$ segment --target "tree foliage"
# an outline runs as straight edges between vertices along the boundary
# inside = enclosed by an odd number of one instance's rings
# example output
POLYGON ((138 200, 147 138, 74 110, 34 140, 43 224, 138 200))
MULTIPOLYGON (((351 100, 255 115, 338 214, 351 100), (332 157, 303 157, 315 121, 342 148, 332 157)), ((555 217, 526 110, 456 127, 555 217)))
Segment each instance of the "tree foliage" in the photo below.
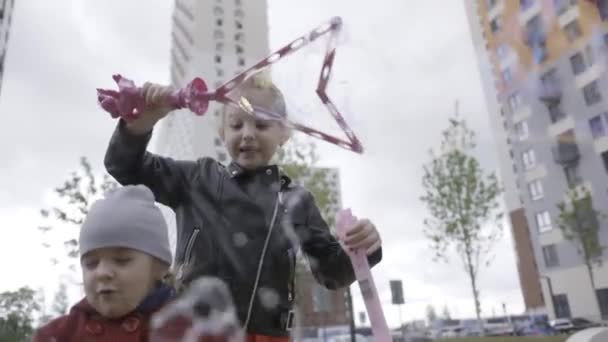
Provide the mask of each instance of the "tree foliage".
POLYGON ((32 336, 34 329, 34 316, 41 308, 35 291, 27 287, 23 287, 15 291, 7 291, 0 294, 0 341, 15 342, 27 341, 32 336))
POLYGON ((571 187, 566 194, 566 200, 558 203, 557 206, 559 213, 557 223, 565 238, 575 244, 578 252, 582 257, 587 268, 591 283, 595 293, 595 279, 593 269, 594 265, 600 266, 602 262, 602 257, 604 249, 598 235, 601 228, 601 222, 606 216, 594 208, 592 196, 588 189, 581 187, 571 187))
POLYGON ((426 205, 431 217, 424 220, 426 236, 430 239, 436 260, 442 259, 447 261, 451 247, 460 258, 471 283, 477 317, 480 322, 481 312, 478 283, 478 273, 481 266, 490 263, 490 253, 496 242, 501 236, 502 230, 500 223, 502 215, 499 210, 498 196, 503 192, 494 173, 485 174, 476 158, 472 153, 476 146, 474 132, 468 127, 466 121, 456 115, 450 118, 448 128, 443 131, 440 153, 431 152, 431 161, 423 166, 424 174, 422 181, 425 192, 421 199, 426 205))

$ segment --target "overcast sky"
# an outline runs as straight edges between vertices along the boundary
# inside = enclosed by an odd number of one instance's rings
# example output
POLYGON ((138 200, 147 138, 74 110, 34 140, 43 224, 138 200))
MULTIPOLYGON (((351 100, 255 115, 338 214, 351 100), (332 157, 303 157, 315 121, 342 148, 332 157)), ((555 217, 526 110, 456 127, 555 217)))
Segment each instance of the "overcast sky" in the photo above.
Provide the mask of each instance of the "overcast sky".
MULTIPOLYGON (((363 141, 367 153, 359 155, 319 142, 323 165, 340 167, 344 205, 353 208, 356 215, 370 217, 381 231, 384 243, 384 260, 374 271, 390 324, 398 323, 397 309, 390 305, 389 279, 403 279, 407 303, 403 308, 404 319, 423 318, 425 305, 448 306, 455 316, 473 316, 474 309, 469 282, 457 258, 448 264, 435 264, 422 231, 426 211, 419 199, 421 193, 422 163, 428 161, 428 149, 437 145, 455 101, 459 98, 461 111, 479 135, 478 157, 488 170, 496 170, 496 156, 464 8, 460 1, 422 1, 382 0, 371 6, 366 2, 309 0, 306 9, 299 8, 293 0, 269 0, 270 48, 276 48, 334 15, 343 16, 348 38, 337 61, 358 71, 348 78, 348 105, 355 130, 363 141)), ((110 76, 117 71, 134 79, 168 82, 172 1, 149 0, 144 11, 132 2, 115 0, 93 2, 71 1, 16 1, 0 100, 0 111, 4 124, 0 126, 0 226, 5 230, 0 245, 0 266, 5 276, 0 283, 0 291, 13 289, 26 284, 53 290, 59 281, 58 271, 50 267, 40 246, 43 238, 36 228, 39 224, 38 210, 49 203, 52 189, 61 183, 77 165, 80 155, 89 157, 97 171, 103 171, 102 156, 115 123, 96 106, 95 87, 112 87, 110 76)), ((491 268, 482 270, 480 282, 483 314, 501 313, 503 301, 511 312, 522 312, 523 306, 509 231, 495 250, 496 257, 491 268)), ((356 286, 356 311, 363 309, 356 286)))

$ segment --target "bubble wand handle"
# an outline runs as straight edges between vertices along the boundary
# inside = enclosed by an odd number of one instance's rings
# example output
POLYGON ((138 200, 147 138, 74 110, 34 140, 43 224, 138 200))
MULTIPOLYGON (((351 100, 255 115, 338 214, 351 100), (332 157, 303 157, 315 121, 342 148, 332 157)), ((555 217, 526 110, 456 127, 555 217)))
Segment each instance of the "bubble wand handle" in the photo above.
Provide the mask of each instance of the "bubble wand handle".
MULTIPOLYGON (((382 342, 389 342, 393 340, 385 318, 371 271, 366 252, 362 250, 351 251, 345 248, 350 258, 361 292, 366 308, 367 313, 370 320, 375 341, 382 342)), ((336 227, 338 235, 341 241, 344 241, 346 235, 351 227, 355 224, 357 219, 352 214, 350 209, 345 209, 338 212, 336 219, 336 227)))
MULTIPOLYGON (((141 88, 136 86, 132 80, 126 78, 119 74, 117 74, 112 76, 118 87, 118 90, 102 89, 97 89, 97 99, 100 106, 114 118, 122 118, 127 121, 132 121, 138 118, 140 113, 147 109, 141 88)), ((200 78, 195 78, 185 87, 176 91, 166 99, 168 105, 173 109, 179 109, 186 108, 200 116, 204 115, 208 108, 210 101, 215 99, 215 92, 209 92, 206 83, 200 78)))

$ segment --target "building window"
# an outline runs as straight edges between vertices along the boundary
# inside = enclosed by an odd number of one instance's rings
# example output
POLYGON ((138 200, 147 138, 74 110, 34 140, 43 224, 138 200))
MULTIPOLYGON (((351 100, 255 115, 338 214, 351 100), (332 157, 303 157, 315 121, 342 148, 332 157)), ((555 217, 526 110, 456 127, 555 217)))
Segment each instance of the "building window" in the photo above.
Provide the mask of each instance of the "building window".
POLYGON ((235 24, 236 28, 239 30, 243 29, 243 26, 241 22, 237 20, 236 19, 235 24))
POLYGON ((237 44, 236 47, 236 52, 237 54, 241 54, 244 53, 244 50, 242 46, 237 44))
POLYGON ((498 0, 487 0, 487 4, 488 8, 489 9, 493 8, 496 4, 498 0))
POLYGON ((608 316, 608 288, 605 288, 601 289, 597 289, 596 292, 599 303, 601 315, 602 315, 602 319, 606 319, 608 316))
POLYGON ((555 102, 551 103, 547 106, 549 113, 550 118, 552 123, 555 123, 566 117, 565 113, 561 110, 559 103, 555 102))
POLYGON ((222 52, 224 47, 224 43, 222 42, 216 42, 216 48, 215 46, 216 52, 220 53, 222 52))
POLYGON ((237 18, 243 18, 244 16, 244 11, 242 9, 238 8, 234 11, 234 16, 237 18))
POLYGON ((606 135, 603 122, 602 115, 597 115, 589 120, 589 123, 591 132, 593 139, 597 139, 606 135))
POLYGON ((223 69, 219 68, 216 68, 216 76, 218 77, 222 77, 224 76, 224 72, 223 69))
POLYGON ((583 87, 583 94, 585 101, 585 103, 589 106, 593 105, 601 101, 602 97, 599 91, 598 84, 597 80, 595 80, 583 87))
POLYGON ((530 196, 532 200, 539 200, 543 198, 544 194, 541 180, 534 180, 528 184, 528 188, 530 196))
POLYGON ((520 92, 515 92, 508 97, 508 103, 510 108, 512 112, 515 112, 522 104, 522 99, 519 93, 520 92))
POLYGON ((521 11, 524 11, 533 5, 535 0, 520 0, 520 5, 521 11))
POLYGON ((601 157, 605 168, 605 170, 608 174, 608 151, 605 151, 601 153, 601 157))
POLYGON ((510 68, 507 68, 502 71, 502 78, 505 84, 508 85, 512 82, 512 74, 510 68))
POLYGON ((581 183, 581 178, 579 172, 579 168, 577 164, 575 164, 564 167, 564 171, 566 178, 567 183, 569 187, 572 187, 577 185, 581 183))
POLYGON ((216 55, 215 58, 215 62, 218 64, 220 64, 222 60, 221 56, 220 55, 216 55))
POLYGON ((490 24, 491 32, 494 33, 498 32, 501 28, 502 24, 502 20, 501 17, 496 17, 496 18, 490 21, 490 24))
POLYGON ((502 43, 497 47, 496 51, 498 58, 502 60, 503 59, 507 57, 509 52, 509 48, 508 44, 504 43, 502 43))
POLYGON ((522 155, 522 159, 524 166, 526 170, 529 170, 535 167, 536 165, 535 152, 531 149, 528 150, 523 152, 522 155))
POLYGON ((234 37, 234 40, 240 42, 244 41, 244 34, 240 32, 238 33, 236 33, 234 37))
POLYGON ((542 247, 543 255, 546 267, 550 268, 559 266, 559 260, 556 246, 553 244, 545 246, 542 247))
MULTIPOLYGON (((215 139, 214 137, 214 145, 218 147, 221 146, 222 146, 222 142, 220 138, 216 137, 215 139)), ((219 112, 216 112, 216 114, 219 114, 219 112)))
POLYGON ((573 20, 563 28, 569 41, 573 42, 580 37, 581 37, 582 34, 578 20, 573 20))
POLYGON ((558 15, 562 15, 563 14, 569 9, 572 7, 577 5, 577 0, 554 0, 554 6, 558 15))
POLYGON ((521 141, 526 140, 529 136, 529 132, 528 125, 526 121, 522 121, 517 123, 514 125, 515 134, 519 141, 521 141))
POLYGON ((608 20, 608 1, 606 0, 596 0, 596 5, 598 9, 600 16, 604 22, 605 21, 608 20))
POLYGON ((227 160, 227 156, 226 153, 222 152, 218 152, 217 154, 218 156, 218 160, 219 162, 223 162, 227 160))
POLYGON ((224 35, 223 31, 222 31, 218 29, 214 30, 214 39, 218 40, 223 39, 224 39, 224 35))
POLYGON ((216 24, 217 26, 221 26, 223 25, 223 21, 221 18, 216 20, 216 24))
POLYGON ((313 310, 315 312, 330 312, 330 295, 329 290, 317 284, 312 284, 313 310))
POLYGON ((554 309, 556 316, 556 318, 571 318, 571 314, 567 295, 565 294, 558 294, 560 295, 555 295, 553 298, 554 309))
POLYGON ((540 212, 536 213, 536 218, 535 216, 537 227, 537 228, 540 233, 550 231, 552 228, 551 222, 551 218, 549 212, 545 210, 545 211, 540 212))
POLYGON ((560 80, 559 82, 559 77, 558 73, 557 68, 552 68, 543 74, 540 79, 541 80, 541 84, 545 87, 552 87, 559 86, 560 80))
POLYGON ((585 71, 586 67, 585 63, 584 58, 581 52, 579 52, 571 57, 570 56, 570 61, 571 65, 574 75, 576 75, 580 74, 585 71))
POLYGON ((238 61, 238 65, 240 66, 244 66, 245 64, 245 59, 243 58, 239 58, 238 61))
POLYGON ((222 16, 224 13, 224 12, 222 8, 223 7, 218 6, 214 6, 213 11, 214 15, 218 16, 222 16))

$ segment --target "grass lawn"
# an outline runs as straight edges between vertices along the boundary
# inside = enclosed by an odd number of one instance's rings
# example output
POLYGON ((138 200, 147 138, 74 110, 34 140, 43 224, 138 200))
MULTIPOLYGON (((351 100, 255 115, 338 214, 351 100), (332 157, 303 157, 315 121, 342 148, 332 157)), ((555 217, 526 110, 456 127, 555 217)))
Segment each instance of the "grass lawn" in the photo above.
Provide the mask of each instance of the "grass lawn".
POLYGON ((559 336, 533 337, 492 337, 478 338, 474 337, 464 338, 458 338, 439 340, 439 342, 565 342, 568 337, 567 335, 563 335, 559 336))

